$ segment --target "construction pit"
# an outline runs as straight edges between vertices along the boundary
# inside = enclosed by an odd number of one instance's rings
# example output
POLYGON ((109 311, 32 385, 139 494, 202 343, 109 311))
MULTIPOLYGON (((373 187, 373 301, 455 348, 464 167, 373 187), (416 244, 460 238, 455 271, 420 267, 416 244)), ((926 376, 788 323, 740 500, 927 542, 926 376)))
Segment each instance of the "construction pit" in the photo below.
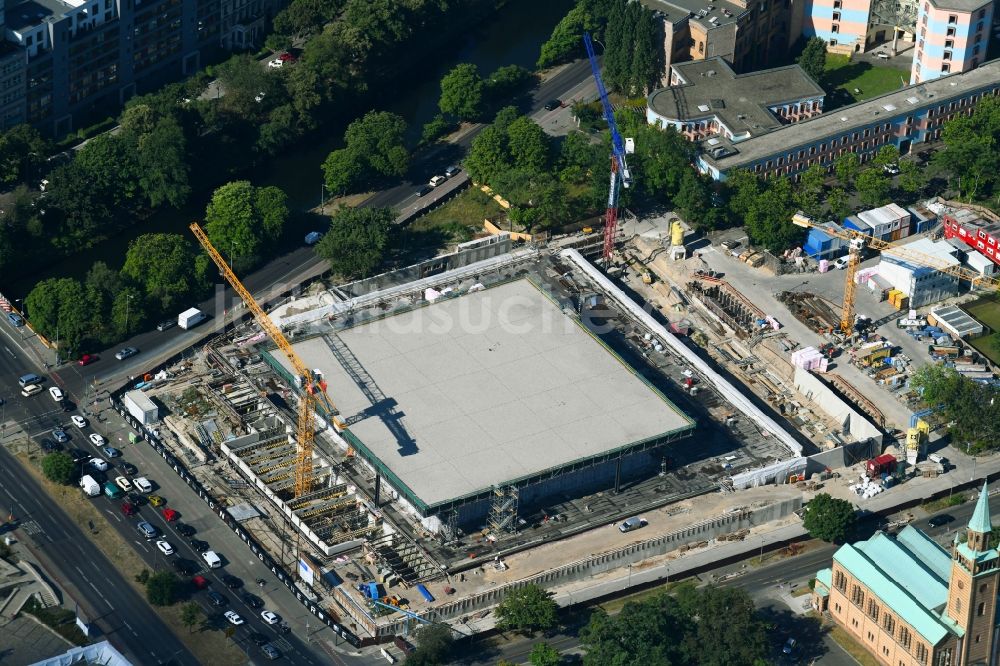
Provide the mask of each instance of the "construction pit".
MULTIPOLYGON (((679 526, 709 519, 724 509, 705 495, 731 491, 733 478, 817 451, 837 424, 801 399, 794 414, 754 395, 706 363, 696 345, 671 333, 651 307, 641 305, 575 251, 511 250, 509 240, 491 249, 473 244, 450 258, 287 300, 271 313, 302 359, 324 379, 344 431, 330 427, 333 414, 323 413, 316 419, 312 491, 294 497, 295 427, 300 388, 285 359, 251 321, 218 338, 145 389, 165 407, 166 442, 208 489, 228 498, 229 510, 289 570, 298 571, 302 593, 357 631, 381 637, 399 632, 405 617, 372 602, 361 583, 377 582, 381 602, 388 598, 428 617, 456 618, 459 597, 474 599, 497 584, 499 573, 506 580, 622 547, 620 531, 596 529, 640 514, 650 523, 639 536, 652 540, 679 526)), ((757 357, 747 365, 758 386, 772 381, 757 357)), ((653 289, 642 297, 667 312, 673 307, 653 289)), ((730 354, 753 357, 736 339, 730 354)))

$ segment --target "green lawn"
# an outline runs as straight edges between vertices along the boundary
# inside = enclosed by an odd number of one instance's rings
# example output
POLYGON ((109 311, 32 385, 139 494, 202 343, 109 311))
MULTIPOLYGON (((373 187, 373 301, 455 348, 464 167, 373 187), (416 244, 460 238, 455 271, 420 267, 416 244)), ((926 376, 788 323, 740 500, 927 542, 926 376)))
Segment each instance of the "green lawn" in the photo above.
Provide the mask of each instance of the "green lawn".
POLYGON ((853 61, 846 55, 827 54, 826 67, 821 85, 828 94, 823 111, 829 111, 836 108, 873 98, 908 84, 909 78, 909 70, 890 67, 875 66, 867 62, 853 61), (854 93, 855 88, 861 93, 854 93))
MULTIPOLYGON (((969 314, 988 327, 993 332, 1000 332, 1000 301, 995 295, 983 298, 964 308, 969 314)), ((990 333, 969 342, 975 349, 995 363, 1000 365, 1000 351, 993 346, 990 333)))
POLYGON ((501 216, 503 210, 497 203, 475 188, 469 188, 446 203, 411 222, 402 229, 396 241, 396 247, 406 255, 410 261, 417 261, 430 256, 450 245, 470 240, 479 232, 483 232, 483 221, 488 218, 494 220, 501 216))

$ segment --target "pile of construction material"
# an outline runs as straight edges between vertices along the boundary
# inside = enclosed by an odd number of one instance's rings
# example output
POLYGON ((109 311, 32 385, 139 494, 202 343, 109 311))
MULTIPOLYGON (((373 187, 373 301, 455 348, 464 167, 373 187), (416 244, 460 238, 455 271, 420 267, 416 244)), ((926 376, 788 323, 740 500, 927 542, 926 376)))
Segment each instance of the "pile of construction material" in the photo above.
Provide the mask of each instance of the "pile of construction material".
POLYGON ((859 483, 850 485, 848 488, 862 499, 869 499, 885 490, 881 482, 869 479, 865 477, 861 477, 859 483))
POLYGON ((826 355, 814 347, 810 346, 794 351, 791 356, 791 361, 793 366, 808 370, 823 372, 827 371, 829 360, 826 355))
POLYGON ((840 323, 840 315, 823 300, 814 294, 808 292, 786 291, 778 294, 778 299, 785 304, 796 318, 818 333, 824 334, 839 329, 840 323))

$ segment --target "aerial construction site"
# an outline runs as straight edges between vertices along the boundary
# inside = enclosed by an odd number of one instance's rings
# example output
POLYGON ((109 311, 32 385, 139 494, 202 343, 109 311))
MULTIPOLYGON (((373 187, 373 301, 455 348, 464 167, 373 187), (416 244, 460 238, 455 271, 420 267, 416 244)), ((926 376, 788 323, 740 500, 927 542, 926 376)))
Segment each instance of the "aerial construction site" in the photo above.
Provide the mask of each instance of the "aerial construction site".
POLYGON ((550 573, 570 561, 586 562, 636 540, 606 526, 626 521, 663 552, 709 542, 754 524, 749 515, 781 518, 802 506, 795 493, 741 497, 739 489, 809 478, 829 467, 804 456, 860 440, 869 449, 880 432, 859 412, 853 428, 845 428, 840 414, 826 415, 767 365, 765 351, 783 338, 769 335, 744 309, 754 306, 724 282, 693 272, 694 259, 666 252, 637 271, 634 259, 651 241, 635 238, 607 272, 594 264, 602 248, 597 235, 577 234, 547 248, 514 245, 507 234, 477 239, 433 260, 355 283, 329 287, 319 284, 261 308, 253 303, 250 317, 140 383, 141 394, 158 404, 157 436, 275 560, 294 573, 301 594, 361 635, 381 638, 399 633, 412 618, 450 620, 471 617, 496 603, 501 587, 550 573), (659 271, 659 261, 668 262, 702 286, 644 280, 642 271, 659 271), (726 517, 702 536, 676 537, 671 531, 726 517), (309 447, 302 446, 302 426, 309 428, 309 447))

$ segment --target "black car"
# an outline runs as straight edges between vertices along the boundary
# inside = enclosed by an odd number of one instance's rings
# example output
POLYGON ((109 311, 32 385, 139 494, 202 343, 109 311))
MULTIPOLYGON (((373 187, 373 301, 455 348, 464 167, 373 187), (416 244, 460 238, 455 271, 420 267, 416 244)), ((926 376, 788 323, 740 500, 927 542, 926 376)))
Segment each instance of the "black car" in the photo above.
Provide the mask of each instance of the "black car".
POLYGON ((89 460, 92 456, 89 452, 79 449, 74 448, 67 453, 70 455, 74 462, 78 464, 89 460))
POLYGON ((235 576, 228 574, 223 574, 221 578, 224 583, 227 587, 231 589, 235 589, 239 588, 243 586, 243 581, 239 578, 235 576))
POLYGON ((196 552, 203 553, 210 549, 210 545, 206 542, 201 540, 195 539, 191 539, 189 542, 196 552))
POLYGON ((128 475, 133 476, 137 474, 137 468, 133 464, 125 462, 121 462, 118 466, 123 473, 128 475))
POLYGON ((264 604, 263 600, 259 597, 253 594, 249 593, 243 593, 242 599, 247 606, 251 608, 256 610, 262 608, 264 604))
POLYGON ((133 493, 128 496, 129 501, 133 504, 137 506, 141 506, 147 503, 146 497, 139 493, 133 493))
POLYGON ((458 174, 462 170, 457 166, 449 166, 444 170, 444 175, 449 178, 451 178, 458 174))
POLYGON ((554 99, 545 103, 544 107, 543 107, 545 111, 552 111, 561 107, 562 103, 561 100, 554 99))
POLYGON ((177 321, 174 319, 166 320, 161 322, 156 326, 157 330, 162 332, 171 328, 176 325, 177 321))
POLYGON ((206 593, 212 605, 217 606, 223 606, 228 603, 228 599, 223 595, 213 590, 208 590, 206 593))
POLYGON ((40 443, 43 450, 47 452, 52 452, 61 450, 62 446, 56 442, 49 439, 42 439, 40 443))
POLYGON ((191 526, 181 522, 176 522, 174 528, 178 534, 186 537, 190 537, 195 534, 196 530, 191 526))
POLYGON ((954 517, 948 514, 943 514, 932 517, 928 522, 929 527, 939 527, 949 523, 955 520, 954 517))
POLYGON ((265 635, 255 631, 253 631, 248 634, 248 639, 258 646, 268 643, 270 639, 265 635))
POLYGON ((198 564, 191 560, 182 558, 176 558, 172 560, 173 567, 179 572, 186 575, 192 575, 201 569, 198 564))
POLYGON ((424 185, 419 189, 415 192, 415 196, 419 198, 424 196, 430 193, 433 189, 428 185, 424 185))

